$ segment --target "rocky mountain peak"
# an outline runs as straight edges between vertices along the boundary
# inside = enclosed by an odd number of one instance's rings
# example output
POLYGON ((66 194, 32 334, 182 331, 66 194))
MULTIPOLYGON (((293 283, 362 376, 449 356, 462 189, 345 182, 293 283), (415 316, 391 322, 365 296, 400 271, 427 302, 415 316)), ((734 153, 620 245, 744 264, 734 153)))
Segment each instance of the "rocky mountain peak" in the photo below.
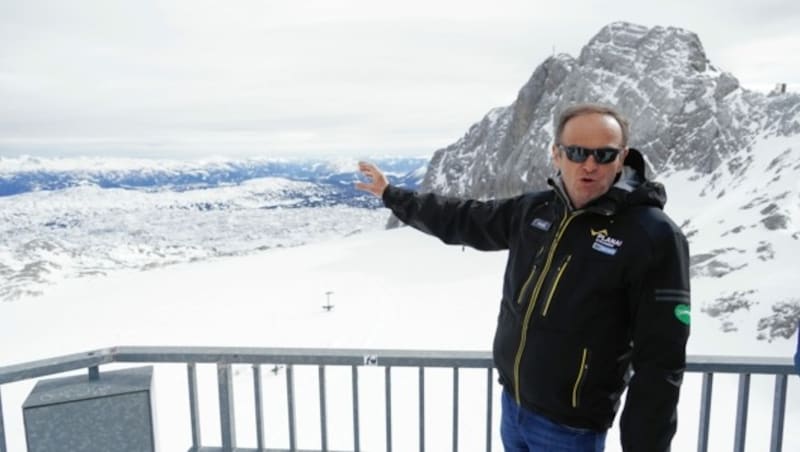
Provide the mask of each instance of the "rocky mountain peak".
POLYGON ((651 28, 623 22, 617 22, 608 25, 595 35, 583 49, 578 60, 580 65, 607 69, 613 71, 628 68, 631 75, 658 69, 667 63, 672 63, 669 68, 685 75, 706 72, 708 61, 698 36, 694 33, 680 28, 659 26, 651 28))
POLYGON ((733 75, 719 70, 709 61, 698 36, 693 32, 673 27, 649 27, 616 21, 601 29, 582 50, 578 59, 566 54, 549 57, 536 68, 512 105, 493 109, 456 142, 435 152, 422 185, 423 189, 445 194, 480 198, 508 196, 543 187, 546 177, 552 172, 548 150, 553 141, 553 122, 562 109, 577 102, 598 102, 617 106, 631 121, 631 145, 642 150, 652 171, 659 173, 669 169, 693 169, 702 174, 710 174, 737 150, 752 147, 754 137, 768 128, 779 134, 791 134, 800 127, 797 113, 800 103, 796 95, 784 94, 771 97, 744 89, 733 75))

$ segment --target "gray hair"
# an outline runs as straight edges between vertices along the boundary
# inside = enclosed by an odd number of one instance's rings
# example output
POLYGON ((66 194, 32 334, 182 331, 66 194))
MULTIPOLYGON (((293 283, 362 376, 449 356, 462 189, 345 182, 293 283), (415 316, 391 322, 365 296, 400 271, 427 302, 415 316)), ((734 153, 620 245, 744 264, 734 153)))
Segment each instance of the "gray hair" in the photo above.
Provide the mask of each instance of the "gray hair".
POLYGON ((627 147, 629 132, 629 122, 622 115, 622 114, 612 107, 606 105, 594 103, 580 103, 566 108, 560 114, 558 118, 555 134, 555 140, 558 144, 567 122, 574 117, 589 114, 601 114, 609 116, 616 120, 620 126, 622 133, 622 142, 621 144, 623 148, 627 147))

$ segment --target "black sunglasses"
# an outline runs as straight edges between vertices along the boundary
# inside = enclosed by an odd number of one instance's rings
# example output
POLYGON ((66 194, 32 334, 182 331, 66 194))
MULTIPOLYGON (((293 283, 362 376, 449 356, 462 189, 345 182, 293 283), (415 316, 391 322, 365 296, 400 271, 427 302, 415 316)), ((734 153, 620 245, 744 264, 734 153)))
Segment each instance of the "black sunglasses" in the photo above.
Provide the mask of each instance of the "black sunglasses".
POLYGON ((566 146, 562 144, 557 144, 558 149, 564 152, 568 159, 573 162, 580 163, 585 162, 591 154, 593 155, 595 160, 598 164, 607 164, 614 161, 621 151, 619 149, 608 147, 593 149, 576 146, 566 146))

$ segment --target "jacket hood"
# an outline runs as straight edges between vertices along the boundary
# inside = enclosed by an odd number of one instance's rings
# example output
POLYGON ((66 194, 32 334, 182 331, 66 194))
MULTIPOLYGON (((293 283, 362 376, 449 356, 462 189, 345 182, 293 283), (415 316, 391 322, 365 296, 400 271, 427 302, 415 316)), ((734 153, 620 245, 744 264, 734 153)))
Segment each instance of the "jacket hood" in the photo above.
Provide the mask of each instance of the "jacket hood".
POLYGON ((647 205, 657 207, 662 209, 666 203, 667 197, 663 184, 646 179, 646 166, 641 152, 634 148, 630 148, 623 164, 623 170, 616 182, 609 191, 607 196, 617 202, 623 205, 647 205))

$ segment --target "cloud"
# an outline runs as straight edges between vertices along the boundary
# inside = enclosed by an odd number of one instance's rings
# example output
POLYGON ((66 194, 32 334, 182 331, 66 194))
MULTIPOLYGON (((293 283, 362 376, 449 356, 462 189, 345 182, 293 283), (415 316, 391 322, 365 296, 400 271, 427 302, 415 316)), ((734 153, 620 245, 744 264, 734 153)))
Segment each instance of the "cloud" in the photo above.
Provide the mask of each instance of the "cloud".
POLYGON ((246 153, 274 149, 284 152, 360 152, 376 148, 387 152, 432 151, 453 142, 493 107, 510 104, 533 70, 554 51, 575 54, 604 24, 623 19, 646 25, 676 25, 698 32, 713 63, 737 76, 745 86, 783 81, 791 84, 800 72, 786 49, 796 49, 797 32, 786 17, 796 17, 797 7, 778 0, 750 7, 746 1, 702 3, 678 1, 661 10, 627 0, 613 4, 584 0, 568 6, 525 1, 477 2, 369 2, 364 0, 287 2, 250 0, 224 2, 204 0, 112 2, 105 0, 5 0, 0 10, 0 154, 28 152, 80 152, 83 137, 87 152, 127 153, 153 149, 183 155, 213 151, 246 153))
POLYGON ((741 79, 747 80, 751 85, 772 87, 781 82, 800 86, 800 60, 794 56, 800 55, 800 34, 795 32, 775 36, 771 36, 733 45, 725 49, 722 55, 729 64, 728 70, 741 79))

